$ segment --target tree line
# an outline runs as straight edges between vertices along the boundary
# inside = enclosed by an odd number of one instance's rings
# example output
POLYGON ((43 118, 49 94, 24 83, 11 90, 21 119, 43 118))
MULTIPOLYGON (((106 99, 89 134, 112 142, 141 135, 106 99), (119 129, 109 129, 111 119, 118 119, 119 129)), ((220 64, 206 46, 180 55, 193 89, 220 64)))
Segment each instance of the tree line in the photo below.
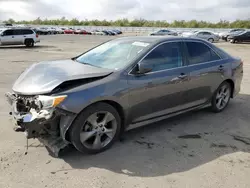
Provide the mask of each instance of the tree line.
POLYGON ((160 27, 183 28, 250 28, 250 19, 244 20, 237 20, 230 22, 231 21, 221 20, 219 22, 215 23, 204 21, 191 20, 187 21, 183 20, 176 20, 170 23, 170 22, 160 20, 156 21, 147 20, 143 19, 139 19, 129 20, 125 18, 126 19, 120 19, 112 21, 113 20, 79 20, 75 18, 70 20, 63 17, 60 19, 42 19, 38 17, 37 19, 28 21, 22 20, 24 21, 16 21, 13 19, 11 19, 4 21, 5 23, 18 24, 44 25, 54 25, 81 26, 108 26, 131 27, 160 27))

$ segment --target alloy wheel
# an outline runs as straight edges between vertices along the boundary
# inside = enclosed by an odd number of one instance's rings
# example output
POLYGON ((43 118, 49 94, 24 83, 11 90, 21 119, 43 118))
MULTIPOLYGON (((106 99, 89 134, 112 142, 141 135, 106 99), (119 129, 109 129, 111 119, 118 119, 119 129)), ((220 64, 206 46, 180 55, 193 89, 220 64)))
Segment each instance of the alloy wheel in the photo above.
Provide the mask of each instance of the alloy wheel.
POLYGON ((223 85, 218 91, 216 95, 216 107, 220 110, 224 109, 226 106, 230 99, 230 87, 229 89, 228 85, 223 85))
POLYGON ((111 142, 115 135, 117 127, 117 121, 113 114, 109 112, 105 111, 99 111, 89 116, 83 125, 82 130, 80 133, 80 140, 83 145, 87 148, 91 149, 98 150, 106 146, 111 142))

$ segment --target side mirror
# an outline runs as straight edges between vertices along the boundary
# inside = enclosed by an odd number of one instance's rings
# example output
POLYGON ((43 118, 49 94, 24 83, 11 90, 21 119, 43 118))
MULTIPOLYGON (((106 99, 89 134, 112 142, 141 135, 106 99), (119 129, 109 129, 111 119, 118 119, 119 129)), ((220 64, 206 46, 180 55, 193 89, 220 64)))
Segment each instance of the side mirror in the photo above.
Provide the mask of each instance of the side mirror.
POLYGON ((4 33, 1 33, 0 36, 4 36, 4 33))
POLYGON ((152 71, 153 70, 153 66, 148 62, 147 61, 143 61, 139 63, 138 66, 138 74, 144 74, 152 71))

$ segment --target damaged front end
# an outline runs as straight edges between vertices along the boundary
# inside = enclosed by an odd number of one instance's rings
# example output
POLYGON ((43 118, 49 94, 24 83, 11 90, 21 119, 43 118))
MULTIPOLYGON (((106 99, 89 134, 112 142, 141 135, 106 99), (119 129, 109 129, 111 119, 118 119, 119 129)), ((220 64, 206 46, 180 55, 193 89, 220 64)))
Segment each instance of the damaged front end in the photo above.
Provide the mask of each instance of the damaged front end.
POLYGON ((7 99, 12 108, 10 113, 14 120, 15 126, 14 130, 17 132, 24 132, 28 140, 29 139, 34 138, 38 138, 50 151, 53 155, 57 157, 59 153, 59 151, 68 145, 68 143, 65 139, 65 134, 66 130, 63 126, 64 122, 61 120, 68 116, 74 118, 74 114, 72 114, 56 107, 58 105, 67 97, 66 95, 60 96, 45 96, 47 95, 30 96, 18 95, 14 93, 6 93, 7 99), (60 126, 62 126, 64 131, 62 133, 60 126))

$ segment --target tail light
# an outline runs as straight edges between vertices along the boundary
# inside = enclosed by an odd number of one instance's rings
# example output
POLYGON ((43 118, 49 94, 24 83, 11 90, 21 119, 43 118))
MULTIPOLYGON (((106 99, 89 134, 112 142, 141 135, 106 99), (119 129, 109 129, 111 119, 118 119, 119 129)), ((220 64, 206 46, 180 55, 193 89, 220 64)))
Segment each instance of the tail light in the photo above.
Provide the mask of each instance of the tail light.
POLYGON ((40 37, 38 36, 40 35, 36 34, 36 38, 40 37))

